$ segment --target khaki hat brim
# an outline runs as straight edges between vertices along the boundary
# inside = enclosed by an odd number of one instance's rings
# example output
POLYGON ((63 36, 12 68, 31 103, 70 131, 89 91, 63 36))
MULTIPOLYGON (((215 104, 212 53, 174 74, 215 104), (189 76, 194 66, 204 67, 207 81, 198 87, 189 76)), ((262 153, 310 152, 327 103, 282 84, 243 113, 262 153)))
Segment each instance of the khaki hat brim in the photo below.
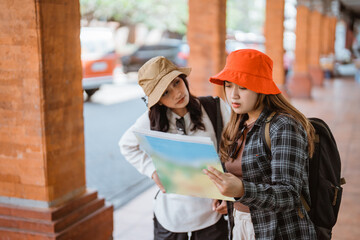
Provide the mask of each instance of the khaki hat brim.
POLYGON ((149 109, 159 101, 164 92, 167 88, 170 83, 178 76, 182 74, 184 74, 188 77, 191 71, 191 68, 178 68, 165 75, 162 79, 160 79, 158 83, 152 92, 148 97, 148 109, 149 109))

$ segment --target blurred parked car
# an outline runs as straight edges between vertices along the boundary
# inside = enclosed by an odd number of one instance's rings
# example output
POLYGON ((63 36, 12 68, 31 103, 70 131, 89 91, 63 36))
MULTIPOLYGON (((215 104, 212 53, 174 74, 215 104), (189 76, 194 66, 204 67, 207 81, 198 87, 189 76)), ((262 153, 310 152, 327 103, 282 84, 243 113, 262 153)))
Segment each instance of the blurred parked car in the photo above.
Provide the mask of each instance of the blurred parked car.
POLYGON ((145 45, 140 46, 137 50, 130 55, 121 57, 123 72, 125 73, 138 71, 141 66, 150 59, 157 56, 163 56, 167 58, 179 66, 182 67, 186 66, 189 52, 189 48, 187 44, 180 40, 174 39, 166 39, 168 40, 163 40, 157 44, 145 45))
POLYGON ((119 60, 117 55, 115 52, 115 47, 114 36, 112 30, 107 28, 95 27, 82 27, 80 35, 81 45, 81 56, 83 72, 83 76, 82 83, 84 91, 86 92, 89 98, 97 91, 102 84, 107 83, 113 83, 113 73, 116 66, 119 60))

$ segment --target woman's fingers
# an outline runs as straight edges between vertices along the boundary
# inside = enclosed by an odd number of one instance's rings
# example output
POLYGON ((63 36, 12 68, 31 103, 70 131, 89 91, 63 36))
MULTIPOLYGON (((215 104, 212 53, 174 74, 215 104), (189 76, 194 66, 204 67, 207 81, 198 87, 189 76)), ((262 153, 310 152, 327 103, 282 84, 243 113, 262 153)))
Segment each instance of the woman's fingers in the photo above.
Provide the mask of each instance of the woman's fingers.
POLYGON ((203 172, 216 184, 220 184, 222 181, 221 177, 220 177, 213 172, 210 168, 212 167, 209 167, 209 169, 203 169, 203 172))
POLYGON ((221 201, 221 204, 217 206, 216 210, 215 208, 216 212, 217 212, 221 214, 227 214, 227 208, 226 201, 221 201))
POLYGON ((222 195, 232 197, 240 197, 244 194, 243 183, 239 178, 234 175, 230 173, 223 173, 212 167, 207 168, 209 169, 204 169, 203 172, 208 175, 210 179, 216 186, 219 190, 222 195))
POLYGON ((220 200, 216 199, 213 199, 212 203, 212 207, 213 211, 217 211, 216 210, 220 204, 220 200))
POLYGON ((152 173, 152 178, 157 185, 164 194, 166 191, 160 180, 156 171, 154 171, 153 175, 152 173))
POLYGON ((221 214, 227 214, 227 210, 226 201, 215 199, 214 199, 212 203, 212 207, 213 211, 215 211, 221 214))
POLYGON ((222 177, 224 173, 223 173, 219 171, 213 167, 211 166, 209 166, 208 169, 204 169, 204 173, 205 173, 210 176, 216 177, 220 179, 222 179, 222 177))
POLYGON ((222 177, 224 173, 221 172, 215 168, 211 166, 209 166, 208 170, 210 171, 219 178, 223 178, 222 177))
POLYGON ((227 184, 226 177, 227 177, 226 174, 223 173, 219 171, 212 167, 207 168, 209 169, 204 169, 203 172, 208 175, 208 176, 212 182, 213 182, 220 192, 223 195, 227 196, 226 193, 227 184))

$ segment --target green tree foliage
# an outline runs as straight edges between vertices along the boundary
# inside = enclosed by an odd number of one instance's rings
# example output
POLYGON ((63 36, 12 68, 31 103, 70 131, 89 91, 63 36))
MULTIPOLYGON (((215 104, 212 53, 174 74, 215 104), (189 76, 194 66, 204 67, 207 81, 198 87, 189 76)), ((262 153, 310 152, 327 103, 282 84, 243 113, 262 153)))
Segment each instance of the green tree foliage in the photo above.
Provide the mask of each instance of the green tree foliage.
MULTIPOLYGON (((95 19, 107 21, 113 21, 120 22, 121 25, 133 25, 138 23, 142 23, 146 25, 150 28, 164 29, 182 34, 186 34, 188 19, 188 0, 80 0, 82 18, 89 20, 95 19)), ((240 30, 246 32, 261 32, 263 22, 265 13, 264 10, 265 0, 227 0, 227 28, 233 30, 240 30)))
POLYGON ((188 6, 186 0, 106 0, 80 0, 82 18, 89 20, 95 19, 107 21, 113 21, 120 22, 121 25, 133 25, 138 23, 142 23, 146 25, 150 28, 166 29, 167 30, 184 34, 186 31, 186 27, 188 20, 188 6))
POLYGON ((245 0, 227 0, 227 29, 232 30, 239 30, 245 32, 249 32, 262 33, 264 19, 265 17, 265 4, 266 0, 251 0, 253 1, 245 0))

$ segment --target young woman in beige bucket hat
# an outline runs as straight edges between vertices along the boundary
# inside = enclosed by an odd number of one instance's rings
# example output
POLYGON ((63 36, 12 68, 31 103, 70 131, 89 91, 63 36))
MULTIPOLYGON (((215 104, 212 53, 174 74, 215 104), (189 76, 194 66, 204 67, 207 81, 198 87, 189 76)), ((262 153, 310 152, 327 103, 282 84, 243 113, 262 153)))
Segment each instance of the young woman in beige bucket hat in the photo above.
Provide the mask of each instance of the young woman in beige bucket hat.
MULTIPOLYGON (((214 200, 174 194, 166 194, 155 170, 154 164, 149 156, 139 148, 139 143, 132 130, 140 128, 172 133, 183 134, 194 136, 203 136, 210 137, 216 145, 217 140, 211 121, 204 108, 200 103, 199 99, 191 94, 189 90, 188 82, 186 78, 190 74, 191 68, 180 68, 164 57, 159 56, 151 59, 140 68, 138 75, 138 83, 143 89, 148 99, 148 109, 125 133, 122 137, 119 143, 121 151, 125 158, 141 173, 153 179, 161 191, 155 196, 154 207, 154 240, 223 240, 227 239, 227 225, 221 214, 213 210, 214 200)), ((223 123, 227 123, 229 116, 228 108, 225 103, 220 100, 220 105, 223 123)), ((226 212, 226 208, 221 209, 226 212)))

